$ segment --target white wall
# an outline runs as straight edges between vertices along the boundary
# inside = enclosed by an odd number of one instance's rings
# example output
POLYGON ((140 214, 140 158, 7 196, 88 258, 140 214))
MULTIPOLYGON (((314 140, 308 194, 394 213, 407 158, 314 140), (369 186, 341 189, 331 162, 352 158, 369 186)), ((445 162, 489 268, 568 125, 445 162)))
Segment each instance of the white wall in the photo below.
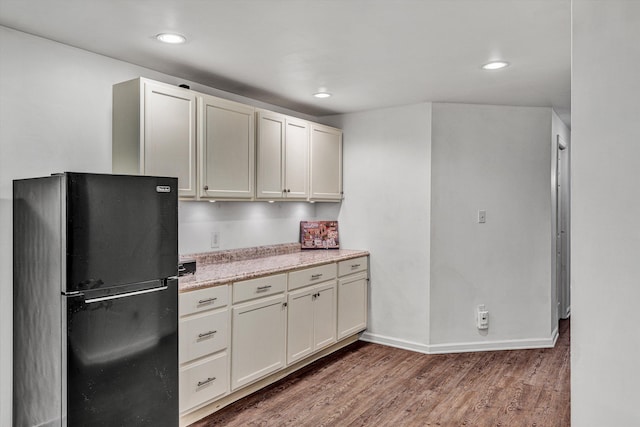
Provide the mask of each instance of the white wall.
MULTIPOLYGON (((142 76, 176 84, 184 81, 146 69, 5 28, 0 28, 0 304, 0 425, 11 425, 12 331, 12 179, 47 175, 53 172, 69 171, 107 173, 111 172, 111 88, 114 83, 142 76)), ((218 205, 201 202, 190 205, 180 204, 180 252, 210 251, 210 231, 221 231, 221 249, 298 241, 298 220, 314 216, 314 205, 302 203, 285 204, 238 204, 222 203, 218 205)), ((187 81, 193 89, 289 114, 293 112, 205 87, 187 81)), ((295 113, 300 118, 316 119, 295 113)))
MULTIPOLYGON (((316 204, 301 202, 277 202, 272 204, 265 202, 179 202, 179 254, 189 254, 219 250, 294 242, 299 241, 299 222, 303 220, 316 219, 316 204), (220 246, 216 249, 211 249, 211 233, 214 231, 218 232, 220 246)), ((325 214, 321 219, 326 220, 336 220, 337 213, 330 215, 325 214)))
POLYGON ((616 426, 639 426, 640 422, 638 379, 640 375, 640 334, 638 330, 640 323, 640 95, 640 2, 620 0, 573 0, 572 13, 572 230, 572 308, 571 355, 572 425, 583 427, 616 426))
MULTIPOLYGON (((431 103, 413 105, 345 115, 333 123, 344 130, 344 185, 345 197, 339 213, 341 243, 347 247, 368 249, 371 253, 370 322, 364 339, 390 343, 397 346, 422 350, 428 342, 429 298, 430 149, 431 143, 431 103)), ((318 206, 318 217, 322 215, 331 206, 318 206)))
POLYGON ((554 328, 551 318, 551 290, 552 283, 551 264, 551 108, 491 106, 434 103, 432 124, 431 271, 431 348, 432 352, 544 345, 552 345, 554 328), (487 332, 479 331, 474 323, 478 304, 485 304, 490 313, 490 326, 487 332), (486 223, 478 224, 478 210, 486 210, 486 223))

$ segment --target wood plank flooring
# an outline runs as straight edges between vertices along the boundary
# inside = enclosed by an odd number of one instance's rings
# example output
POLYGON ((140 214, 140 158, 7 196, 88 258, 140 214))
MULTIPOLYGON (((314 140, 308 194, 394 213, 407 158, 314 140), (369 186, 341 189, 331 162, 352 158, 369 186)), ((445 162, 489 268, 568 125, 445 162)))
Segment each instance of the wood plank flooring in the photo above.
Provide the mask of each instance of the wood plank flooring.
POLYGON ((434 355, 427 355, 370 343, 357 342, 195 423, 191 427, 230 426, 443 426, 564 427, 570 425, 570 321, 566 320, 560 322, 560 336, 555 347, 551 349, 522 350, 434 355))

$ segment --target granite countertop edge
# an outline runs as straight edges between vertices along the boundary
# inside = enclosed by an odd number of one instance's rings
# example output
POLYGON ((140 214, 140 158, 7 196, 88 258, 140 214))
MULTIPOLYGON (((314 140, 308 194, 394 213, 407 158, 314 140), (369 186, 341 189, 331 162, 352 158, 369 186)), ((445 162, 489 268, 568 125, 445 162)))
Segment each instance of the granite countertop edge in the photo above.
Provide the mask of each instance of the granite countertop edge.
POLYGON ((369 255, 369 251, 363 250, 337 249, 332 250, 304 250, 287 254, 268 256, 245 260, 197 265, 197 270, 195 275, 184 276, 179 278, 178 289, 180 293, 204 289, 233 283, 239 281, 253 279, 274 274, 283 273, 311 267, 318 266, 369 255))

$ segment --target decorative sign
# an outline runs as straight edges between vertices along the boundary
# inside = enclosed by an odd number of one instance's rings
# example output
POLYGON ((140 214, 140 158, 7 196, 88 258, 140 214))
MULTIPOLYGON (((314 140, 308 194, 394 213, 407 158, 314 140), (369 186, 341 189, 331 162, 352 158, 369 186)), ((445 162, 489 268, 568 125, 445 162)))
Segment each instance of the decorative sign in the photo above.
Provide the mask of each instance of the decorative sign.
POLYGON ((300 240, 302 249, 339 249, 338 221, 300 221, 300 240))

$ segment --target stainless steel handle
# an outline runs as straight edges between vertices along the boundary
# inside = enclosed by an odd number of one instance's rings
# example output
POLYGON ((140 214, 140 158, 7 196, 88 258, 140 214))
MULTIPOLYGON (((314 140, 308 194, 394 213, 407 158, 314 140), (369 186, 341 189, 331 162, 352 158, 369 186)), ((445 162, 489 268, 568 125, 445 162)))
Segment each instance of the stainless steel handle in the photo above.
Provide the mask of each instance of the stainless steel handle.
POLYGON ((216 331, 218 330, 212 330, 214 331, 209 331, 204 333, 198 334, 198 338, 202 338, 210 336, 218 332, 216 331))
POLYGON ((197 384, 198 387, 209 383, 216 380, 216 377, 209 377, 205 380, 201 381, 200 380, 197 384))
POLYGON ((351 268, 356 268, 360 267, 361 264, 353 264, 352 263, 351 268))
POLYGON ((168 289, 167 285, 151 289, 147 289, 139 291, 108 296, 89 299, 85 300, 85 303, 92 303, 111 300, 144 294, 149 293, 161 291, 168 289))
POLYGON ((216 296, 211 298, 200 300, 199 299, 198 304, 202 304, 212 302, 217 300, 216 296))
POLYGON ((257 287, 257 290, 258 292, 267 290, 271 288, 273 286, 271 285, 264 285, 266 286, 261 286, 257 287))
POLYGON ((320 278, 324 275, 322 274, 315 274, 311 276, 311 280, 315 280, 320 278))

